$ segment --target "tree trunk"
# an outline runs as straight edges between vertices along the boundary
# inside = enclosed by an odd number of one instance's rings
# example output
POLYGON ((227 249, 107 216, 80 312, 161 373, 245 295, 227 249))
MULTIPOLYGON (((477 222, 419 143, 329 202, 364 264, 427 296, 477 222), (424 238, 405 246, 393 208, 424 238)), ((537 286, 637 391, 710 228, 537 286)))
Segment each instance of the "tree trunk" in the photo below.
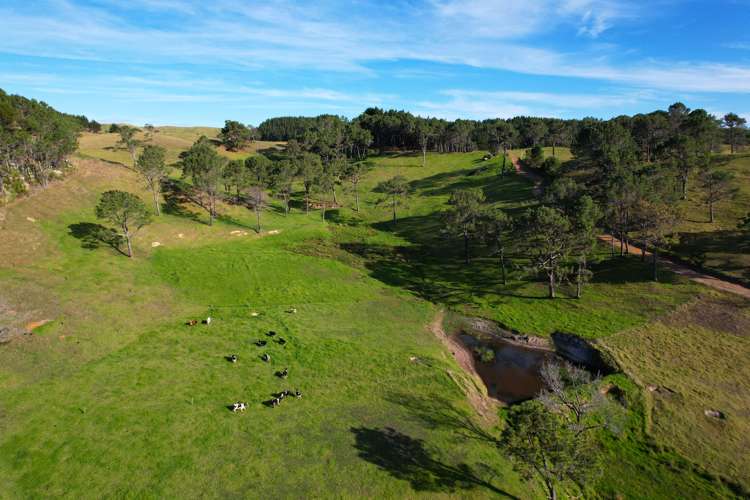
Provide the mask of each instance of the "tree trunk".
POLYGON ((326 219, 326 203, 324 202, 322 202, 321 206, 321 210, 322 220, 325 221, 326 219))
POLYGON ((555 142, 553 142, 552 147, 552 154, 554 158, 556 155, 556 147, 555 142))
POLYGON ((127 228, 127 226, 123 226, 123 231, 126 241, 127 247, 128 257, 131 258, 133 257, 133 253, 131 240, 131 236, 127 228))
POLYGON ((425 142, 422 149, 423 155, 422 167, 425 167, 426 165, 426 156, 427 146, 425 142))
POLYGON ((502 246, 500 249, 500 259, 502 275, 502 281, 503 285, 507 285, 506 274, 506 269, 504 257, 504 249, 502 246))
POLYGON ((643 246, 641 250, 641 262, 645 262, 647 247, 647 246, 644 241, 644 243, 643 246))
POLYGON ((709 209, 710 219, 710 223, 714 223, 715 219, 714 206, 713 202, 709 202, 709 209))
POLYGON ((396 199, 394 195, 392 203, 392 213, 393 223, 395 224, 397 220, 396 207, 396 199))
POLYGON ((309 215, 309 192, 306 188, 305 195, 305 211, 306 215, 309 215))
POLYGON ((467 266, 470 262, 469 251, 469 239, 468 234, 464 233, 463 238, 464 236, 464 251, 465 263, 467 266))
POLYGON ((658 281, 658 248, 654 245, 652 252, 653 275, 653 279, 654 281, 658 281))
POLYGON ((156 215, 159 216, 161 215, 160 206, 158 198, 158 191, 156 187, 152 187, 152 192, 156 215))
POLYGON ((620 255, 621 257, 624 256, 624 247, 623 234, 621 230, 619 235, 620 245, 620 255))
POLYGON ((209 226, 212 226, 213 224, 215 212, 214 211, 214 204, 213 197, 209 195, 209 202, 208 200, 209 205, 208 209, 209 213, 209 226))
POLYGON ((687 184, 688 182, 687 175, 684 175, 681 180, 682 182, 682 200, 687 200, 687 184))
POLYGON ((580 299, 582 295, 582 290, 583 272, 584 260, 580 260, 578 266, 577 276, 576 291, 576 299, 580 299))
POLYGON ((332 188, 333 202, 336 205, 338 205, 336 192, 335 183, 334 184, 332 188))
POLYGON ((546 480, 545 478, 545 485, 548 491, 548 496, 549 500, 557 500, 557 495, 556 490, 552 481, 550 480, 546 480))
POLYGON ((554 271, 550 271, 549 273, 548 271, 549 282, 549 286, 548 295, 550 299, 554 299, 555 297, 555 278, 554 271))
POLYGON ((615 241, 614 232, 611 236, 611 256, 614 257, 615 255, 615 241))
POLYGON ((358 186, 355 184, 354 190, 355 194, 355 211, 358 212, 360 211, 359 203, 358 186))
POLYGON ((261 232, 261 219, 260 208, 257 204, 255 209, 256 215, 256 232, 259 233, 261 232))

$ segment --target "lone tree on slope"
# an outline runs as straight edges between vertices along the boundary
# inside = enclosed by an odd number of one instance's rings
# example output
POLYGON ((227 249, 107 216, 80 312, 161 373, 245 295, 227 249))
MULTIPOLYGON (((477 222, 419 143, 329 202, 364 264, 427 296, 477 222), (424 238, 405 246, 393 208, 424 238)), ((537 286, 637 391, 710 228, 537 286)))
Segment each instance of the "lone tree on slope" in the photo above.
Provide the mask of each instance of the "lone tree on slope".
POLYGON ((408 196, 409 188, 407 180, 402 176, 396 176, 380 183, 375 187, 375 192, 386 194, 387 198, 382 202, 387 202, 391 205, 393 222, 396 223, 397 219, 397 207, 403 204, 406 197, 408 196))
POLYGON ((168 168, 165 163, 165 148, 153 145, 146 145, 136 162, 136 169, 146 182, 147 186, 152 192, 156 216, 161 215, 159 196, 161 192, 161 184, 168 174, 168 168))
POLYGON ((480 230, 480 222, 485 209, 484 205, 485 197, 483 191, 479 188, 456 190, 451 196, 449 202, 451 209, 444 214, 444 223, 448 233, 462 237, 464 245, 464 259, 467 265, 470 261, 470 253, 469 248, 470 240, 479 234, 480 230))
POLYGON ((212 225, 216 214, 216 201, 219 195, 219 187, 223 177, 226 159, 220 156, 212 146, 207 138, 202 137, 187 151, 182 154, 183 177, 191 177, 194 187, 207 198, 197 203, 209 213, 209 225, 212 225))
POLYGON ((253 130, 249 127, 239 122, 231 120, 226 120, 225 125, 221 130, 219 134, 219 139, 228 151, 236 151, 241 149, 253 140, 253 130))
POLYGON ((703 198, 709 209, 709 219, 711 223, 715 223, 715 204, 726 199, 731 199, 738 193, 738 189, 734 184, 735 177, 731 172, 707 169, 700 174, 700 184, 703 190, 703 198))
POLYGON ((122 125, 117 128, 117 132, 120 136, 120 138, 116 144, 117 147, 125 149, 129 152, 133 162, 133 166, 135 167, 137 158, 137 149, 141 142, 134 137, 138 129, 127 125, 122 125))
POLYGON ((548 280, 548 298, 556 298, 556 285, 562 275, 562 266, 571 249, 571 224, 568 218, 559 209, 542 206, 536 209, 529 210, 523 215, 521 225, 521 239, 531 263, 531 268, 540 273, 546 273, 548 280))
POLYGON ((151 222, 151 217, 144 204, 139 197, 130 193, 117 190, 112 190, 103 193, 95 211, 98 218, 106 220, 120 228, 123 236, 127 244, 127 251, 128 257, 133 257, 132 245, 131 240, 142 227, 151 222))
POLYGON ((741 117, 734 113, 728 113, 723 117, 722 124, 727 130, 728 139, 730 144, 732 155, 737 151, 737 146, 742 144, 744 137, 746 123, 746 119, 741 117))

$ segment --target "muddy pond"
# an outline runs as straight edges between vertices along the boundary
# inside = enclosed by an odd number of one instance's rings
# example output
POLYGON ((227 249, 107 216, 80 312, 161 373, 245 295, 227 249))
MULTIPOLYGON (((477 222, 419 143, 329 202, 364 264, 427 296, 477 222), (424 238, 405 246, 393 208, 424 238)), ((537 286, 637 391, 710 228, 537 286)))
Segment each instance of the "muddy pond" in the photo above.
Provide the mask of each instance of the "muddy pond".
POLYGON ((487 387, 488 395, 506 404, 510 404, 534 398, 544 386, 539 371, 546 360, 560 359, 555 353, 549 350, 523 346, 500 339, 479 340, 472 336, 465 334, 457 336, 461 342, 474 356, 474 363, 475 369, 487 387), (473 350, 478 347, 485 349, 491 349, 494 353, 494 358, 490 361, 483 361, 477 358, 473 350))

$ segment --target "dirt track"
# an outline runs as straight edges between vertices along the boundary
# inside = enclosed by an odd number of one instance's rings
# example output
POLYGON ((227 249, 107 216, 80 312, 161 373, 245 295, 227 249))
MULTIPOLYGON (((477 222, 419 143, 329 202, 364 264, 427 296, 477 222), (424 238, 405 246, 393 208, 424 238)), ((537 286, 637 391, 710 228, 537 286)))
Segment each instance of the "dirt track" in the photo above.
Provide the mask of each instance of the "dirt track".
MULTIPOLYGON (((676 274, 686 277, 694 281, 713 288, 719 290, 750 298, 750 291, 747 287, 717 278, 694 270, 665 258, 659 257, 659 263, 661 267, 668 269, 676 274)), ((621 240, 609 235, 600 235, 599 239, 611 245, 614 239, 615 246, 619 246, 621 240)), ((629 242, 627 248, 629 254, 638 255, 642 255, 642 249, 629 242)), ((647 256, 651 255, 650 252, 646 252, 647 256)))

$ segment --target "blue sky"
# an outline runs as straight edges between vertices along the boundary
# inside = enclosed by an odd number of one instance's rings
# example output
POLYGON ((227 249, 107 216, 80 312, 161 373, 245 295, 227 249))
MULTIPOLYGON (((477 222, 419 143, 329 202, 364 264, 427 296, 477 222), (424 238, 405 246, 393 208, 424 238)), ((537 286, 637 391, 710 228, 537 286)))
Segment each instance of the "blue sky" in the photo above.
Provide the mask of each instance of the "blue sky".
POLYGON ((221 125, 226 118, 256 124, 270 116, 333 113, 353 117, 369 106, 404 109, 431 117, 480 119, 524 114, 570 118, 587 116, 608 117, 665 108, 679 99, 692 108, 702 107, 717 115, 732 111, 750 117, 750 0, 391 0, 246 1, 132 0, 0 0, 0 89, 43 100, 64 111, 84 114, 100 121, 186 125, 221 125))

